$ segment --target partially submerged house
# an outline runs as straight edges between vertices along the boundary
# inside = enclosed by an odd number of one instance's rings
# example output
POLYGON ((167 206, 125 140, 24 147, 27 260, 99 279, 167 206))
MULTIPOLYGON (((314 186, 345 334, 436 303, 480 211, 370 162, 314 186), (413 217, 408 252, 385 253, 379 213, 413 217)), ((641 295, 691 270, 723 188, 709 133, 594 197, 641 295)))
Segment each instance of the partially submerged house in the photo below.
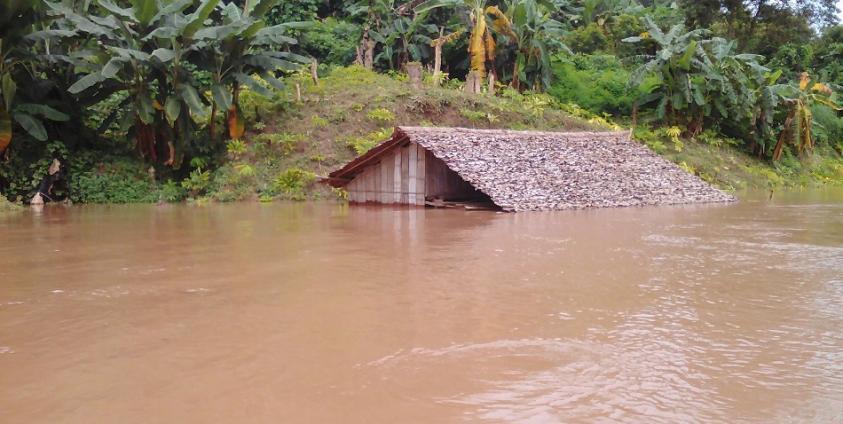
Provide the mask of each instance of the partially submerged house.
POLYGON ((430 127, 396 127, 392 137, 329 175, 325 183, 348 190, 349 202, 415 205, 471 204, 487 201, 506 211, 577 209, 581 208, 733 201, 734 197, 713 187, 630 139, 628 132, 542 132, 430 127))

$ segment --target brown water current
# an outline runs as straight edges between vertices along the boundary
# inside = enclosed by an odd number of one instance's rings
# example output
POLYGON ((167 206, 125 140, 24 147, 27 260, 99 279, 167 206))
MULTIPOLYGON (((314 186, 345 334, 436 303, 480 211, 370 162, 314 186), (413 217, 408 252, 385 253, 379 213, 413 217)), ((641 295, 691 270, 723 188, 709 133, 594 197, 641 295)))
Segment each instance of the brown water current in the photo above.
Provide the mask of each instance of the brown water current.
POLYGON ((440 423, 461 422, 570 423, 787 423, 794 422, 843 423, 843 191, 787 194, 728 205, 635 208, 516 214, 346 206, 333 203, 59 207, 0 217, 0 423, 231 423, 440 423))

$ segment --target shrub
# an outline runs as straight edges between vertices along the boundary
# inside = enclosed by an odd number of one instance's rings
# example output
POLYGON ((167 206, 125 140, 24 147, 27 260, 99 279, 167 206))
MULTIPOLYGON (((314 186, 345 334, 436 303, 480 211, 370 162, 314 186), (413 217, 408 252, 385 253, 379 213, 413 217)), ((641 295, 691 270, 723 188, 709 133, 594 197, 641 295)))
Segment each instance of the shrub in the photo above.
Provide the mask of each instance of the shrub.
POLYGON ((200 167, 190 172, 188 179, 187 178, 181 182, 182 187, 186 189, 192 197, 203 195, 208 192, 210 185, 210 178, 211 176, 209 171, 203 171, 200 167))
POLYGON ((338 20, 330 17, 317 22, 313 26, 304 32, 300 40, 300 48, 311 56, 321 58, 324 64, 342 66, 352 63, 355 57, 357 45, 361 32, 361 26, 344 20, 338 20))
POLYGON ((300 143, 304 141, 306 137, 302 134, 290 133, 265 133, 256 136, 252 139, 256 142, 261 143, 268 143, 273 146, 280 149, 281 153, 286 156, 294 152, 298 147, 300 143))
POLYGON ((384 128, 367 134, 363 136, 353 136, 346 139, 345 144, 353 150, 359 155, 365 153, 373 147, 379 144, 390 137, 392 130, 391 128, 384 128))
POLYGON ((159 190, 159 199, 171 203, 178 202, 184 199, 187 195, 186 189, 178 183, 172 180, 168 180, 163 184, 162 184, 159 190))
POLYGON ((471 110, 472 109, 464 109, 459 110, 460 115, 472 122, 478 122, 483 120, 486 118, 486 114, 484 112, 471 110))
POLYGON ((311 124, 314 128, 318 128, 327 126, 329 124, 328 120, 317 115, 313 115, 311 118, 311 124))
POLYGON ((22 209, 20 206, 7 200, 6 196, 0 195, 0 213, 20 210, 22 209))
POLYGON ((662 129, 653 130, 644 126, 640 126, 635 128, 633 136, 636 140, 643 142, 646 146, 655 152, 661 154, 662 154, 668 151, 666 143, 669 138, 662 129))
POLYGON ((314 173, 298 168, 294 167, 286 170, 276 177, 273 183, 274 190, 285 198, 293 200, 304 200, 306 196, 305 190, 314 182, 316 177, 314 173))
POLYGON ((212 180, 209 185, 208 191, 212 193, 212 197, 218 201, 225 202, 243 200, 253 196, 256 191, 255 178, 257 171, 252 165, 241 163, 233 165, 229 164, 219 168, 213 173, 212 180))
POLYGON ((794 43, 787 43, 779 48, 770 60, 769 66, 773 69, 782 69, 785 75, 790 79, 794 79, 802 72, 809 71, 814 57, 813 49, 810 44, 794 43))
POLYGON ((818 141, 828 144, 832 146, 839 145, 843 145, 843 118, 839 118, 834 110, 824 105, 817 105, 812 108, 814 122, 819 125, 814 126, 818 141))
POLYGON ((720 147, 724 145, 733 146, 737 146, 741 144, 741 141, 736 139, 725 136, 710 128, 705 130, 696 136, 696 140, 697 140, 706 144, 713 147, 720 147))
POLYGON ((812 175, 818 180, 825 183, 832 183, 843 184, 843 160, 826 157, 819 162, 812 171, 812 175))
POLYGON ((608 41, 599 25, 592 23, 584 27, 579 28, 568 35, 567 40, 567 45, 574 51, 580 53, 592 53, 597 51, 601 51, 606 49, 608 45, 608 41))
POLYGON ((279 114, 289 110, 294 103, 281 91, 276 90, 269 86, 262 80, 256 79, 256 83, 260 84, 266 87, 271 91, 271 95, 267 96, 258 93, 253 90, 243 87, 239 96, 240 112, 244 120, 247 129, 251 128, 255 124, 267 117, 279 114))
POLYGON ((638 94, 636 90, 628 88, 629 72, 625 70, 616 57, 603 55, 578 55, 568 59, 557 57, 553 63, 554 82, 547 92, 561 102, 566 103, 573 102, 595 113, 609 113, 615 115, 629 115, 632 111, 632 106, 638 94))
POLYGON ((233 156, 238 156, 246 152, 247 148, 245 143, 241 140, 237 139, 229 140, 226 147, 228 153, 233 156))
POLYGON ((395 115, 390 110, 383 108, 377 108, 372 110, 367 113, 367 117, 371 120, 378 122, 386 123, 391 122, 395 120, 395 115))
POLYGON ((255 176, 256 171, 252 165, 245 163, 239 163, 233 166, 238 174, 243 177, 251 177, 255 176))
POLYGON ((118 161, 106 165, 102 164, 92 170, 75 174, 71 180, 70 196, 73 201, 79 203, 150 203, 158 200, 158 191, 156 185, 143 168, 142 164, 126 161, 118 161))
POLYGON ((625 38, 637 36, 646 31, 645 26, 637 16, 628 14, 621 14, 611 19, 609 26, 609 32, 611 40, 614 44, 614 51, 618 56, 625 57, 643 53, 646 48, 646 44, 636 44, 620 42, 625 38))

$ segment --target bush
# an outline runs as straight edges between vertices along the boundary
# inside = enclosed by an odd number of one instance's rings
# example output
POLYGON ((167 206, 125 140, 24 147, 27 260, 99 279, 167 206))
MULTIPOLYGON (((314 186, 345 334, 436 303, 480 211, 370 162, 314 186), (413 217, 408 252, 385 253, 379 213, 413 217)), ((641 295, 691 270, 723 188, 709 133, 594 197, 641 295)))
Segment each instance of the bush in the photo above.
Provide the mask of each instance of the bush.
POLYGON ((785 75, 790 79, 795 79, 801 72, 805 72, 810 70, 814 55, 813 49, 810 44, 792 43, 787 43, 779 48, 771 59, 768 65, 771 69, 782 69, 785 75))
POLYGON ((592 23, 584 27, 579 28, 568 35, 567 40, 567 44, 574 52, 581 53, 593 53, 597 51, 607 50, 608 42, 607 38, 600 27, 596 23, 592 23))
POLYGON ((107 165, 101 164, 92 170, 73 174, 71 181, 70 199, 78 203, 149 203, 157 201, 159 197, 157 186, 144 168, 143 164, 126 160, 111 162, 107 165))
POLYGON ((629 115, 632 111, 632 106, 637 96, 637 90, 628 88, 629 74, 615 56, 605 55, 578 55, 569 59, 557 58, 553 64, 554 82, 547 92, 562 103, 575 103, 594 113, 609 113, 615 115, 629 115))
POLYGON ((266 133, 255 136, 253 139, 256 143, 267 143, 272 146, 278 148, 283 156, 286 156, 294 152, 306 138, 303 134, 287 133, 266 133))
POLYGON ((375 131, 362 136, 353 136, 346 139, 345 144, 353 150, 359 155, 364 153, 387 139, 392 135, 392 128, 382 128, 381 130, 375 131))
POLYGON ((0 195, 0 213, 15 211, 23 209, 20 206, 7 200, 5 196, 0 195))
POLYGON ((285 198, 293 200, 304 200, 306 196, 305 190, 314 182, 316 177, 314 173, 298 168, 290 168, 283 172, 274 180, 273 185, 274 190, 285 198))
POLYGON ((266 84, 263 80, 255 80, 260 84, 270 89, 271 95, 265 96, 252 90, 247 87, 242 87, 239 97, 240 112, 247 130, 254 128, 254 125, 262 121, 264 118, 280 114, 292 108, 293 102, 283 91, 273 89, 266 84))
POLYGON ((186 198, 187 194, 186 190, 180 184, 175 181, 171 180, 167 180, 164 184, 162 184, 159 190, 159 199, 167 202, 172 203, 178 202, 183 200, 186 198))
POLYGON ((626 43, 621 40, 630 37, 637 36, 646 31, 646 27, 637 16, 626 14, 622 14, 611 19, 609 26, 609 31, 612 43, 613 43, 615 52, 618 56, 627 57, 642 53, 648 47, 648 43, 626 43))
POLYGON ((182 187, 187 190, 191 197, 195 197, 206 194, 210 187, 210 178, 211 176, 209 171, 203 171, 200 167, 190 172, 190 176, 181 182, 182 187))
POLYGON ((327 18, 317 22, 300 37, 300 46, 302 50, 312 57, 320 58, 323 64, 338 66, 344 66, 353 62, 355 58, 357 45, 362 31, 360 26, 346 21, 340 21, 333 18, 327 18))
POLYGON ((383 108, 377 108, 372 110, 367 113, 367 117, 372 120, 378 122, 386 123, 391 122, 395 120, 395 115, 390 110, 383 108))
POLYGON ((212 196, 216 201, 226 202, 242 200, 252 197, 257 192, 256 183, 256 178, 257 170, 252 165, 240 163, 238 164, 228 164, 215 170, 212 180, 209 185, 208 191, 212 192, 212 196))
POLYGON ((839 118, 834 110, 824 105, 817 105, 812 108, 814 123, 819 124, 814 126, 816 136, 819 142, 828 144, 832 146, 843 146, 843 118, 839 118))

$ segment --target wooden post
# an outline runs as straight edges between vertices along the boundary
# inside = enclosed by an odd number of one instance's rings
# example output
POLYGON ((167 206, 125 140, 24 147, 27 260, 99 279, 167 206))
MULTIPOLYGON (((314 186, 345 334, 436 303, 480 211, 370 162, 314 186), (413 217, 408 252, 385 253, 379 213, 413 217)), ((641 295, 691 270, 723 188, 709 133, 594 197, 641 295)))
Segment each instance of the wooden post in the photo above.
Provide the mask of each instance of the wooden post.
POLYGON ((426 149, 419 145, 417 145, 418 152, 417 157, 418 157, 417 164, 418 167, 417 172, 417 195, 416 204, 423 206, 425 205, 426 188, 426 149))
POLYGON ((405 146, 400 148, 401 154, 401 174, 402 178, 401 191, 401 204, 408 204, 409 186, 409 146, 405 146))
POLYGON ((394 203, 401 203, 401 188, 402 184, 401 163, 401 147, 395 149, 394 156, 394 184, 393 188, 394 198, 394 203))
POLYGON ((408 199, 407 203, 412 205, 416 203, 416 194, 417 182, 416 173, 418 165, 417 164, 418 159, 417 156, 417 146, 415 143, 411 143, 409 147, 408 189, 408 199))
POLYGON ((441 43, 437 43, 434 48, 434 61, 433 82, 435 86, 439 86, 441 82, 441 65, 442 47, 441 43))

